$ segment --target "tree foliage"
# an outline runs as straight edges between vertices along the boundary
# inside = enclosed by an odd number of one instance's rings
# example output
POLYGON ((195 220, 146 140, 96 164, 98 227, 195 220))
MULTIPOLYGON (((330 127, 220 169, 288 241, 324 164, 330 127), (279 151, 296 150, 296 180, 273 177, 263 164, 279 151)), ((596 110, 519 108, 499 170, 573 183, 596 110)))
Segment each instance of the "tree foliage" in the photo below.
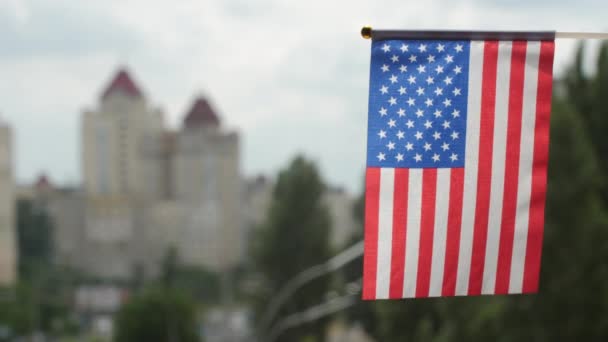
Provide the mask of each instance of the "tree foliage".
MULTIPOLYGON (((259 237, 255 251, 258 270, 263 274, 266 291, 259 300, 258 317, 266 308, 270 299, 290 279, 303 270, 326 261, 330 256, 329 238, 330 222, 328 210, 323 201, 325 187, 314 164, 301 157, 297 157, 286 170, 280 172, 273 194, 272 203, 265 222, 259 230, 259 237)), ((328 277, 316 280, 299 291, 283 308, 278 317, 301 311, 322 302, 329 287, 328 277)), ((281 341, 300 341, 307 335, 311 335, 320 340, 324 334, 324 320, 309 325, 301 329, 292 329, 281 336, 281 341)))
POLYGON ((36 274, 39 269, 48 267, 50 265, 52 249, 52 221, 44 206, 32 200, 19 200, 17 203, 17 229, 19 273, 20 277, 29 277, 36 274))
POLYGON ((191 300, 179 292, 166 289, 157 290, 151 289, 130 299, 126 304, 122 306, 115 319, 115 331, 114 342, 145 342, 149 341, 182 342, 196 342, 200 341, 196 320, 196 312, 191 300))

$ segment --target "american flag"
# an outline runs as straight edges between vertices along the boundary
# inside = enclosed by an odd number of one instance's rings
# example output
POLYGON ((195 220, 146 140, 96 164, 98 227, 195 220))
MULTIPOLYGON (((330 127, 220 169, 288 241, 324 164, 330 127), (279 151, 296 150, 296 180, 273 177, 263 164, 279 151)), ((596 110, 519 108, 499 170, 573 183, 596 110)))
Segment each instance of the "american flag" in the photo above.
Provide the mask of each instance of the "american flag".
POLYGON ((363 299, 370 299, 523 293, 536 292, 538 288, 544 217, 554 41, 535 41, 373 40, 372 49, 367 148, 364 270, 363 299))

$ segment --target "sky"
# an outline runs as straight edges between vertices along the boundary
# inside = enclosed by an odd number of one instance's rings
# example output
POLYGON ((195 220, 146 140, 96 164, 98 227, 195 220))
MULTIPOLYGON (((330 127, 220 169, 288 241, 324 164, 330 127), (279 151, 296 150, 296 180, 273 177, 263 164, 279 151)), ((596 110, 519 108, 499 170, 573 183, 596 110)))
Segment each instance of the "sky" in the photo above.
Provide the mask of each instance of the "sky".
MULTIPOLYGON (((168 126, 177 128, 195 96, 204 95, 210 99, 227 127, 241 134, 242 174, 248 177, 261 173, 273 176, 297 154, 302 153, 316 162, 326 182, 356 192, 361 190, 365 165, 370 41, 360 38, 359 30, 367 23, 376 28, 407 29, 450 29, 606 31, 605 16, 608 2, 600 0, 579 0, 575 5, 565 0, 438 0, 410 1, 402 0, 296 1, 274 0, 179 0, 170 1, 126 0, 85 1, 78 0, 0 0, 0 117, 13 127, 17 181, 29 184, 40 172, 46 172, 56 184, 78 184, 80 180, 80 120, 83 109, 96 108, 100 93, 120 66, 126 65, 153 106, 164 109, 168 126)), ((577 41, 559 40, 556 45, 555 69, 557 77, 569 65, 577 41)), ((588 65, 592 64, 597 43, 588 45, 588 65)))

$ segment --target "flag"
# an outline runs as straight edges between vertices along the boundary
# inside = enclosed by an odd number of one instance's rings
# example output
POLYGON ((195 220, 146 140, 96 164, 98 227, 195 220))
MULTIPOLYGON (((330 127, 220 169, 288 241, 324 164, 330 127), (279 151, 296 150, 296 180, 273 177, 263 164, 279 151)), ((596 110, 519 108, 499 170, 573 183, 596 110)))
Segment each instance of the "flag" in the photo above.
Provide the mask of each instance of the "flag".
POLYGON ((554 44, 553 40, 540 41, 412 40, 374 40, 372 44, 367 147, 363 298, 372 299, 526 293, 536 292, 538 287, 544 219, 554 44))

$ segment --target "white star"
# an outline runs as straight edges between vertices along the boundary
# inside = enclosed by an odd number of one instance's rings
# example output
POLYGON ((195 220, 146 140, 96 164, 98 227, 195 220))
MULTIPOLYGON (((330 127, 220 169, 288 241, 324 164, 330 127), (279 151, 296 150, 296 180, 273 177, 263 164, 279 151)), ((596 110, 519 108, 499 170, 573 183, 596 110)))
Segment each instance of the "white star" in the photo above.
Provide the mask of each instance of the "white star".
POLYGON ((408 81, 411 85, 412 84, 416 83, 416 77, 412 75, 410 75, 409 79, 408 77, 408 81))
POLYGON ((388 93, 388 87, 383 85, 380 89, 381 93, 384 94, 388 93))
POLYGON ((409 46, 405 44, 401 44, 403 45, 400 48, 400 49, 404 54, 404 52, 408 52, 409 50, 409 46))
POLYGON ((418 117, 422 117, 424 114, 424 112, 420 109, 419 108, 416 112, 416 116, 418 117))
POLYGON ((403 154, 399 153, 396 155, 396 156, 397 161, 400 162, 398 161, 403 161, 403 154))
POLYGON ((459 133, 455 131, 453 131, 452 135, 451 133, 451 138, 454 140, 459 138, 459 133))
POLYGON ((428 63, 432 63, 435 62, 435 56, 433 55, 429 55, 427 58, 428 63))
POLYGON ((405 110, 402 108, 401 107, 398 111, 398 116, 401 117, 405 116, 405 110))
POLYGON ((419 140, 423 138, 423 133, 419 131, 417 131, 415 135, 415 137, 418 141, 419 140))
POLYGON ((453 56, 449 55, 448 54, 445 58, 446 63, 452 63, 453 61, 453 56))
POLYGON ((423 95, 425 90, 423 89, 425 88, 419 87, 416 91, 418 95, 419 96, 423 95))
POLYGON ((426 44, 421 44, 418 49, 419 49, 420 52, 426 52, 427 47, 426 44))
POLYGON ((409 128, 413 128, 414 126, 414 122, 412 120, 408 120, 406 124, 407 127, 409 128))
POLYGON ((405 65, 401 65, 400 68, 401 73, 403 73, 407 71, 407 66, 405 65))
POLYGON ((434 113, 434 115, 437 119, 438 118, 442 116, 442 111, 438 109, 436 109, 434 113))
POLYGON ((414 99, 410 97, 407 101, 408 105, 410 106, 414 106, 415 104, 415 99, 414 99))
POLYGON ((426 67, 423 65, 419 65, 417 69, 419 73, 423 73, 426 72, 426 67))
POLYGON ((388 149, 389 150, 393 150, 395 147, 395 143, 391 141, 390 140, 386 146, 388 149))
POLYGON ((426 152, 427 151, 431 150, 431 144, 427 142, 428 143, 425 143, 423 148, 426 152))
POLYGON ((385 154, 380 152, 377 156, 378 160, 380 161, 384 161, 385 159, 385 154))
POLYGON ((452 91, 454 95, 454 96, 458 96, 461 95, 461 90, 460 88, 456 88, 452 91))
POLYGON ((382 108, 379 110, 380 115, 383 116, 387 115, 387 109, 384 108, 384 107, 380 107, 382 108))
POLYGON ((433 105, 433 100, 429 98, 427 98, 425 102, 426 106, 429 107, 433 105))
POLYGON ((391 83, 396 83, 398 80, 397 76, 393 74, 390 78, 391 83))
POLYGON ((456 66, 454 69, 455 74, 457 74, 457 75, 461 73, 462 72, 462 68, 460 66, 456 66))
POLYGON ((439 155, 438 154, 434 154, 432 158, 434 162, 438 162, 440 159, 439 155))
POLYGON ((413 144, 410 142, 408 142, 405 146, 406 150, 408 150, 409 151, 413 149, 413 144))
POLYGON ((444 70, 443 66, 438 65, 435 69, 436 73, 439 74, 443 73, 444 71, 444 70))
POLYGON ((406 92, 406 87, 405 89, 402 85, 399 89, 399 93, 400 95, 404 95, 406 92))
POLYGON ((447 107, 451 106, 451 100, 446 98, 443 102, 444 106, 447 107))
POLYGON ((460 116, 460 111, 456 109, 453 109, 455 110, 451 113, 454 118, 456 118, 460 116))
POLYGON ((457 160, 458 160, 458 155, 453 153, 452 154, 450 157, 451 161, 453 162, 457 160))
POLYGON ((432 122, 428 120, 424 123, 425 128, 429 129, 432 128, 432 122))
POLYGON ((448 76, 448 77, 445 78, 444 82, 447 86, 448 85, 452 84, 452 78, 448 76))
POLYGON ((416 154, 413 158, 414 158, 416 162, 418 162, 422 160, 422 156, 420 154, 416 154))
POLYGON ((444 129, 446 129, 450 128, 450 122, 446 120, 445 120, 442 125, 444 129))
POLYGON ((437 131, 435 131, 433 135, 433 137, 436 141, 437 140, 441 138, 441 133, 437 131))
POLYGON ((397 55, 393 55, 391 59, 393 63, 395 63, 399 61, 399 57, 397 55))
POLYGON ((390 51, 390 46, 388 44, 384 44, 382 48, 382 50, 386 53, 390 51))
POLYGON ((436 48, 438 52, 443 52, 445 48, 446 47, 442 44, 438 44, 438 46, 436 48))
POLYGON ((441 147, 443 150, 444 151, 448 150, 449 148, 449 144, 448 144, 444 142, 441 147))
POLYGON ((392 97, 388 100, 388 101, 390 105, 396 105, 397 101, 396 98, 392 97))
POLYGON ((404 132, 400 130, 399 130, 397 134, 396 135, 399 140, 403 139, 404 137, 404 132))
POLYGON ((385 138, 386 138, 386 132, 384 130, 380 130, 378 133, 378 135, 380 139, 385 138))
POLYGON ((428 76, 426 80, 427 84, 429 84, 429 85, 434 83, 434 78, 430 76, 428 76))
POLYGON ((388 65, 384 64, 381 68, 383 72, 386 72, 390 70, 388 69, 390 69, 388 65))
POLYGON ((439 87, 438 86, 434 92, 437 95, 435 96, 443 95, 443 89, 439 87))
POLYGON ((456 51, 458 52, 462 52, 463 50, 463 45, 459 44, 457 44, 455 48, 456 51))
POLYGON ((389 127, 394 128, 396 125, 396 121, 394 119, 390 119, 388 122, 389 127))
POLYGON ((417 61, 417 56, 416 56, 412 54, 409 58, 410 63, 413 63, 417 61))

